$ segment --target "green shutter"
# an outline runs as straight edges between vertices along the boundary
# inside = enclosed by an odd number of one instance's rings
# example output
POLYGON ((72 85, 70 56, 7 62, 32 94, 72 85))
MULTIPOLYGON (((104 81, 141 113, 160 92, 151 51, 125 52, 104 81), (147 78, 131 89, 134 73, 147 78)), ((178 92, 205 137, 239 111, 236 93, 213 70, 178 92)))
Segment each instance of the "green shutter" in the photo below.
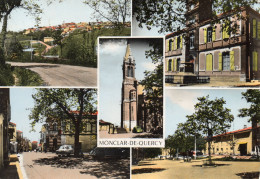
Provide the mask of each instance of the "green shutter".
POLYGON ((235 71, 234 60, 234 51, 230 51, 230 69, 231 71, 235 71))
POLYGON ((212 61, 213 57, 212 54, 207 54, 206 59, 206 71, 212 71, 212 61))
POLYGON ((204 28, 204 43, 207 43, 207 28, 204 28))
POLYGON ((182 36, 180 36, 180 47, 182 50, 182 36))
POLYGON ((175 71, 177 71, 177 59, 174 59, 175 65, 175 71))
POLYGON ((258 30, 257 29, 258 39, 260 39, 260 21, 258 21, 258 25, 257 28, 258 30))
POLYGON ((253 54, 253 71, 258 71, 257 65, 258 61, 258 53, 254 51, 253 54))
POLYGON ((229 38, 228 27, 225 26, 225 24, 223 24, 222 33, 222 38, 224 39, 229 38))
POLYGON ((216 28, 214 26, 212 29, 212 41, 215 41, 216 39, 216 28))
POLYGON ((167 60, 166 63, 166 68, 168 72, 169 70, 169 60, 167 60))
POLYGON ((174 48, 174 42, 172 38, 172 50, 176 50, 174 48))
POLYGON ((222 71, 223 70, 222 65, 222 53, 219 53, 219 64, 218 62, 219 66, 219 71, 222 71))
POLYGON ((253 38, 256 38, 256 19, 253 19, 253 38))

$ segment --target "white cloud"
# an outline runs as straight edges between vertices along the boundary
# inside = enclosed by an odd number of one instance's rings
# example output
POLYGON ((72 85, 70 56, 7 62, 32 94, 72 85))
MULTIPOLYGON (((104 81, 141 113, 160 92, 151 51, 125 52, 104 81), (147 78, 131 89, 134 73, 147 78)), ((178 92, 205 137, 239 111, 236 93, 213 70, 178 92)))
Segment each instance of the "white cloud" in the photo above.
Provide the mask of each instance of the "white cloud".
POLYGON ((115 41, 111 41, 113 40, 105 42, 104 43, 100 45, 99 52, 99 53, 103 55, 107 54, 112 56, 116 56, 121 53, 121 52, 126 50, 126 42, 124 40, 118 41, 119 40, 115 41))
POLYGON ((193 113, 194 111, 194 105, 198 102, 197 100, 198 96, 199 98, 202 94, 203 93, 196 90, 185 90, 181 89, 183 90, 166 90, 166 95, 167 99, 169 99, 174 105, 178 105, 179 106, 185 110, 190 112, 193 113))
POLYGON ((141 65, 144 69, 149 71, 153 71, 157 65, 158 64, 155 64, 150 61, 149 62, 145 62, 141 63, 141 65))

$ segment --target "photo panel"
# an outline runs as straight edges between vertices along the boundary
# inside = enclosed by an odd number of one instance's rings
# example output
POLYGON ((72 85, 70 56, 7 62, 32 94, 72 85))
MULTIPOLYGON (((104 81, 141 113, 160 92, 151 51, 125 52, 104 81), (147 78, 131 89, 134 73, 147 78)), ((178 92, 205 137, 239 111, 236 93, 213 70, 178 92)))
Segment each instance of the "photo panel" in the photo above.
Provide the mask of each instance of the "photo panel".
POLYGON ((151 146, 156 147, 164 147, 163 132, 164 131, 163 110, 163 38, 150 38, 142 37, 138 38, 102 37, 99 40, 99 91, 99 110, 98 147, 114 146, 119 147, 124 147, 142 146, 147 147, 151 146))

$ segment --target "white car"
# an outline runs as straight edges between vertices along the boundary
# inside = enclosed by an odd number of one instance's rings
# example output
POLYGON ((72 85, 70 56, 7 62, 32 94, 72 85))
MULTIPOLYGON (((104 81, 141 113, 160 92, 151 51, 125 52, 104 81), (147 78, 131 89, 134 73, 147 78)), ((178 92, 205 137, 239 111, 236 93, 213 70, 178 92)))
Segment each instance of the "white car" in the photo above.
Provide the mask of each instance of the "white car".
POLYGON ((62 145, 57 151, 56 149, 56 154, 61 155, 65 155, 69 156, 74 153, 74 150, 72 145, 62 145))

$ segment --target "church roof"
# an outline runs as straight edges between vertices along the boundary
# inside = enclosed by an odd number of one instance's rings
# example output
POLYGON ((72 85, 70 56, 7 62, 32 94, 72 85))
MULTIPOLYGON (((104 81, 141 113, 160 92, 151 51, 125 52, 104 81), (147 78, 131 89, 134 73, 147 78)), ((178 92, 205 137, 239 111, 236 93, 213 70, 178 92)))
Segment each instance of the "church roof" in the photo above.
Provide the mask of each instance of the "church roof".
POLYGON ((129 56, 131 56, 131 51, 130 44, 131 43, 127 42, 127 46, 126 50, 125 59, 128 59, 129 56))

